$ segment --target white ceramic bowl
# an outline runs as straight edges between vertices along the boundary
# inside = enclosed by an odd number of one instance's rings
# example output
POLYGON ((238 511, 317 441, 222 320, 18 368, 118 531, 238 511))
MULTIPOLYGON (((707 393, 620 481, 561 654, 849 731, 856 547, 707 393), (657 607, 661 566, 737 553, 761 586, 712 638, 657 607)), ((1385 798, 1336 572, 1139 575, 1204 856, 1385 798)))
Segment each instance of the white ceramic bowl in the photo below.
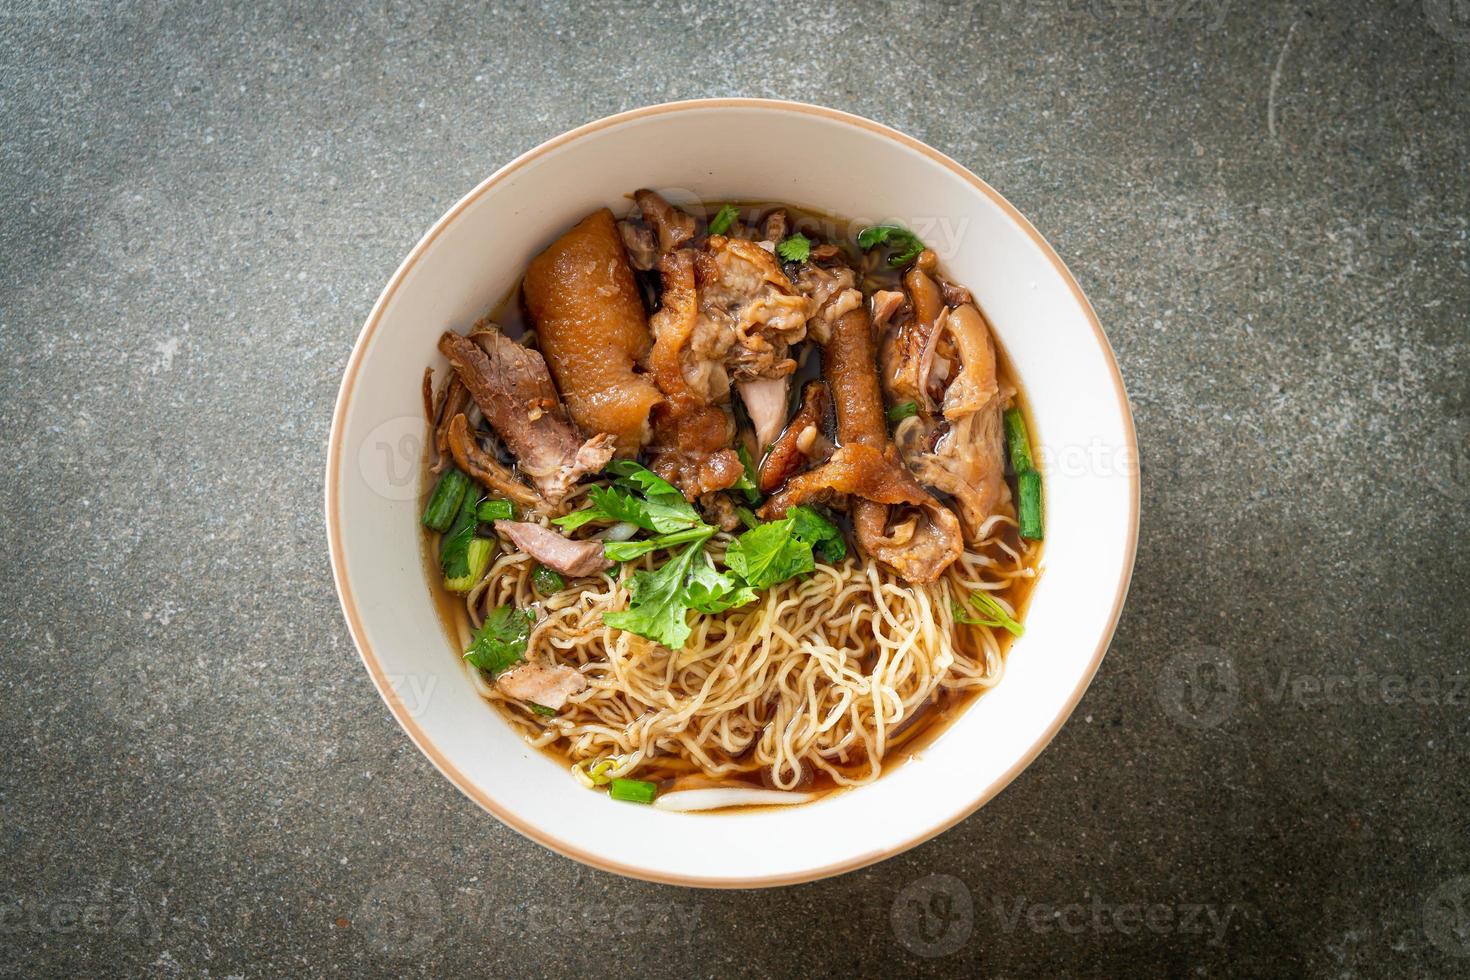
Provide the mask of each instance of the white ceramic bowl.
POLYGON ((1076 706, 1105 653, 1120 612, 1134 559, 1139 505, 1135 441, 1126 395, 1111 350, 1084 295, 1053 250, 1007 201, 960 165, 912 138, 867 120, 824 108, 765 100, 719 99, 654 106, 601 119, 536 147, 482 182, 432 227, 394 273, 367 320, 346 370, 333 420, 326 483, 326 511, 332 566, 348 625, 374 683, 412 740, 461 791, 522 834, 583 863, 639 878, 687 885, 741 887, 794 883, 850 870, 887 858, 950 827, 992 797, 1038 755, 1076 706), (434 344, 443 328, 463 330, 507 294, 531 257, 594 207, 628 208, 627 193, 648 185, 684 198, 782 201, 853 219, 897 220, 917 230, 938 252, 949 274, 972 291, 1011 357, 1029 399, 1045 474, 1047 529, 1043 571, 1026 619, 1026 634, 1011 648, 1005 678, 918 756, 871 785, 799 807, 711 814, 676 814, 624 803, 582 789, 563 768, 527 744, 472 690, 438 616, 421 556, 416 493, 425 435, 418 383, 425 365, 444 366, 434 344))

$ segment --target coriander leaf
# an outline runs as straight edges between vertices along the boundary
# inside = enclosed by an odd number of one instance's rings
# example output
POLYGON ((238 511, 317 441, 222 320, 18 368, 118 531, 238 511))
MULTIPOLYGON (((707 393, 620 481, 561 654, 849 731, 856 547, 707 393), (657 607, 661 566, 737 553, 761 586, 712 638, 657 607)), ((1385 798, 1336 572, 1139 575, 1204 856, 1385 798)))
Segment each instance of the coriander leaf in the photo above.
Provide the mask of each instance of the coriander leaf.
POLYGON ((747 585, 734 573, 717 571, 707 553, 702 551, 693 563, 686 591, 689 606, 699 612, 714 614, 755 601, 758 597, 755 589, 747 585))
POLYGON ((701 523, 696 512, 686 505, 673 505, 641 499, 628 490, 617 486, 611 487, 592 486, 587 493, 592 505, 552 521, 569 532, 591 521, 603 521, 611 523, 632 523, 646 530, 661 532, 670 532, 687 528, 693 523, 701 523))
POLYGON ((860 248, 867 251, 879 245, 886 244, 893 250, 888 260, 890 266, 898 267, 908 264, 924 251, 925 245, 914 233, 898 225, 878 225, 864 229, 858 236, 857 240, 860 248))
POLYGON ((782 240, 776 247, 776 251, 782 260, 789 262, 805 262, 809 259, 811 248, 811 241, 799 232, 782 240))
POLYGON ((846 542, 840 529, 819 512, 812 508, 804 505, 797 505, 788 510, 787 517, 794 522, 794 533, 796 537, 810 545, 830 564, 845 559, 847 552, 846 542))
POLYGON ((951 603, 952 614, 957 621, 967 624, 1003 628, 1019 638, 1024 632, 1024 627, 1007 613, 1003 607, 984 592, 975 592, 969 598, 969 602, 983 614, 979 617, 968 614, 965 609, 955 602, 951 603))
POLYGON ((915 238, 910 246, 902 251, 897 251, 888 258, 888 265, 896 268, 905 266, 914 261, 925 249, 924 243, 915 238))
POLYGON ((754 504, 760 502, 761 496, 758 486, 758 478, 756 468, 750 455, 743 441, 738 440, 737 453, 743 467, 743 472, 739 480, 731 488, 741 491, 749 503, 754 504))
POLYGON ((694 541, 706 541, 716 530, 708 525, 659 536, 655 538, 638 541, 606 542, 604 546, 604 556, 612 561, 621 562, 632 560, 654 551, 672 547, 694 541))
POLYGON ((748 529, 753 529, 759 526, 761 523, 753 511, 746 507, 742 506, 736 506, 735 511, 737 516, 743 525, 748 529))
POLYGON ((642 505, 628 492, 617 487, 590 486, 588 496, 589 506, 553 519, 553 523, 567 531, 572 531, 588 523, 599 521, 616 523, 627 519, 625 515, 629 510, 638 511, 642 505))
POLYGON ((609 487, 592 485, 588 492, 590 506, 553 520, 561 528, 570 531, 593 521, 605 521, 611 523, 632 523, 646 530, 665 533, 706 526, 699 514, 675 487, 632 460, 615 460, 604 469, 616 477, 616 485, 609 487))
POLYGON ((691 631, 687 621, 688 604, 685 600, 685 582, 693 562, 703 549, 703 542, 695 541, 677 556, 656 570, 635 572, 630 585, 631 596, 628 610, 605 613, 602 618, 606 625, 651 639, 672 650, 682 649, 691 631))
POLYGON ((544 595, 551 595, 564 589, 566 585, 564 577, 557 571, 539 563, 532 572, 532 581, 536 591, 544 595))
POLYGON ((573 531, 588 523, 598 520, 612 520, 596 506, 591 506, 557 518, 553 518, 552 522, 567 531, 573 531))
POLYGON ((811 545, 797 537, 794 532, 796 522, 793 517, 764 524, 740 535, 730 546, 726 553, 725 564, 751 587, 759 589, 814 570, 815 562, 811 545))
POLYGON ((632 493, 619 487, 604 487, 594 486, 589 489, 588 495, 599 512, 614 523, 632 523, 648 530, 657 530, 656 524, 649 513, 647 501, 641 500, 632 493))
POLYGON ((594 520, 615 523, 627 521, 652 529, 645 514, 645 504, 627 491, 616 487, 591 486, 587 495, 591 502, 590 506, 555 519, 551 522, 570 532, 594 520))
POLYGON ((614 459, 603 470, 620 478, 618 482, 650 498, 667 497, 677 497, 683 500, 683 495, 672 485, 645 467, 635 461, 627 459, 614 459))
MULTIPOLYGON (((631 460, 615 460, 604 469, 616 475, 621 486, 643 495, 647 500, 638 502, 637 515, 631 507, 617 519, 637 524, 647 529, 665 533, 705 525, 702 517, 677 489, 651 471, 631 460)), ((599 499, 595 492, 590 492, 595 501, 599 499)))
POLYGON ((887 415, 889 421, 896 422, 917 415, 919 410, 916 402, 911 400, 896 404, 889 408, 887 415))
POLYGON ((479 630, 475 632, 470 646, 464 653, 465 660, 475 667, 497 675, 523 660, 530 633, 535 621, 535 615, 528 610, 517 610, 507 606, 500 606, 490 612, 479 630))
POLYGON ((724 235, 730 228, 739 215, 738 209, 729 204, 724 204, 710 222, 708 226, 708 235, 724 235))

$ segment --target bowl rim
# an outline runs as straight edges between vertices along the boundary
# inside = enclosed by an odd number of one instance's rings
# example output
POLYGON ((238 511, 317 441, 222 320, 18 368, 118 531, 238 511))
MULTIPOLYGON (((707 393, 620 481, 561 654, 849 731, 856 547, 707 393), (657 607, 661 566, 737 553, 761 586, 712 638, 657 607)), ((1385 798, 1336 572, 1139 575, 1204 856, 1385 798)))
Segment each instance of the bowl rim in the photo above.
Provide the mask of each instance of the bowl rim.
POLYGON ((328 546, 335 588, 355 646, 380 696, 411 741, 460 792, 512 829, 550 850, 588 866, 645 881, 689 887, 750 888, 798 884, 838 875, 877 863, 924 843, 961 822, 998 794, 1036 759, 1073 713, 1105 656, 1117 627, 1135 565, 1140 517, 1140 484, 1136 469, 1128 470, 1129 509, 1126 551, 1107 624, 1088 664, 1065 703, 1040 736, 999 777, 977 791, 974 800, 921 833, 893 847, 798 872, 709 879, 654 872, 569 845, 494 802, 442 754, 399 699, 368 639, 346 571, 339 506, 344 430, 356 379, 368 342, 378 328, 385 309, 412 268, 444 230, 477 199, 518 170, 555 149, 605 128, 664 114, 712 109, 762 109, 803 114, 853 126, 900 144, 949 169, 992 202, 1031 239, 1060 275, 1084 314, 1106 359, 1124 425, 1125 449, 1137 460, 1137 437, 1124 383, 1113 350, 1088 299, 1058 254, 1022 213, 985 181, 948 156, 899 130, 851 113, 806 103, 764 98, 726 97, 675 101, 636 108, 591 121, 552 138, 512 159, 474 187, 431 226, 398 266, 374 304, 353 346, 335 403, 328 444, 324 491, 328 546))

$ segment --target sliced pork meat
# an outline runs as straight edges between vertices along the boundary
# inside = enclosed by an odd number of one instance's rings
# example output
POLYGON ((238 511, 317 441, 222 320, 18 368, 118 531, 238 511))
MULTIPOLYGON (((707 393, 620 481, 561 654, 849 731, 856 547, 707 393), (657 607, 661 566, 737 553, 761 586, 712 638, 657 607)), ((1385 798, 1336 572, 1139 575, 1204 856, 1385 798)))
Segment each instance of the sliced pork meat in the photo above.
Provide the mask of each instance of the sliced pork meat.
POLYGON ((923 270, 915 266, 905 274, 904 281, 913 315, 894 330, 885 335, 882 351, 884 387, 894 403, 913 401, 920 409, 929 410, 934 406, 929 378, 935 352, 934 344, 940 320, 946 313, 940 288, 923 270))
POLYGON ((818 264, 826 264, 844 260, 845 254, 840 246, 832 243, 823 243, 812 248, 810 252, 809 261, 818 264))
POLYGON ((996 352, 988 325, 976 307, 966 304, 951 310, 942 327, 955 363, 946 379, 937 416, 924 413, 901 422, 895 437, 903 457, 920 481, 952 496, 958 504, 967 540, 977 542, 987 518, 1009 504, 1009 489, 1004 479, 1003 405, 1013 392, 1001 389, 996 376, 996 352))
POLYGON ((798 292, 773 255, 756 243, 742 239, 712 235, 698 261, 699 308, 704 328, 696 339, 703 342, 709 356, 722 358, 729 375, 741 379, 785 377, 795 370, 796 364, 789 356, 789 347, 806 337, 806 324, 812 310, 811 301, 798 292))
POLYGON ((634 199, 641 212, 646 224, 654 231, 660 256, 681 248, 694 239, 698 224, 692 216, 671 204, 655 191, 648 189, 641 189, 634 193, 634 199))
POLYGON ((528 660, 500 674, 495 681, 497 689, 507 697, 539 705, 554 710, 560 710, 572 696, 586 690, 588 685, 582 674, 573 668, 563 665, 548 665, 528 660))
POLYGON ((729 379, 721 360, 726 349, 718 330, 701 319, 696 273, 697 253, 691 250, 680 250, 664 256, 659 265, 663 286, 661 306, 649 322, 655 342, 648 358, 648 367, 659 389, 672 406, 686 408, 717 403, 728 395, 729 379))
POLYGON ((855 496, 875 504, 894 505, 911 504, 918 505, 933 499, 904 467, 896 463, 894 453, 863 444, 839 446, 825 465, 790 478, 761 510, 761 515, 769 519, 780 519, 790 507, 810 502, 825 502, 835 495, 855 496))
MULTIPOLYGON (((469 406, 470 396, 457 374, 451 371, 430 411, 430 424, 433 429, 437 461, 431 468, 433 472, 440 473, 449 465, 451 458, 448 439, 449 428, 455 417, 464 413, 469 406)), ((426 372, 426 383, 429 383, 430 374, 426 372)))
POLYGON ((790 507, 807 502, 825 502, 840 494, 847 496, 855 536, 866 554, 890 567, 910 583, 928 583, 937 580, 947 566, 958 557, 963 548, 960 524, 954 513, 931 496, 899 462, 891 446, 886 453, 866 444, 840 446, 827 464, 794 477, 762 508, 761 515, 769 520, 784 516, 790 507))
POLYGON ((735 423, 728 411, 719 406, 707 406, 667 419, 656 418, 651 470, 680 489, 691 502, 705 495, 734 486, 744 473, 743 465, 731 445, 735 436, 735 423))
POLYGON ((848 494, 855 535, 862 550, 913 583, 934 582, 964 549, 961 531, 956 515, 929 495, 903 466, 888 436, 870 321, 866 310, 860 305, 837 318, 823 350, 823 375, 831 390, 837 417, 838 449, 826 465, 792 478, 767 504, 761 513, 768 517, 784 515, 787 509, 817 494, 848 494))
POLYGON ((768 447, 775 443, 786 421, 789 385, 789 378, 784 376, 776 378, 762 378, 742 380, 736 383, 739 395, 754 428, 758 448, 757 457, 768 447))
POLYGON ((760 237, 762 241, 777 243, 787 237, 789 226, 788 213, 782 208, 777 208, 766 215, 762 220, 760 228, 760 237))
POLYGON ((974 303, 972 295, 968 289, 942 278, 938 280, 944 301, 950 307, 957 307, 974 303))
POLYGON ((862 295, 856 288, 856 272, 845 265, 825 266, 809 263, 802 267, 795 281, 797 290, 809 299, 811 312, 808 324, 809 335, 820 344, 825 344, 830 336, 832 326, 839 316, 862 304, 862 295))
POLYGON ((830 396, 826 385, 819 381, 810 381, 803 389, 801 406, 761 461, 759 472, 760 490, 765 493, 772 493, 790 478, 817 462, 823 462, 831 455, 832 446, 824 431, 830 396))
POLYGON ((541 354, 504 336, 496 329, 486 329, 467 338, 451 331, 442 334, 439 346, 487 420, 517 460, 520 471, 526 475, 550 504, 557 505, 584 474, 600 471, 615 451, 613 435, 600 433, 587 440, 566 415, 541 354))
POLYGON ((574 577, 588 576, 611 568, 614 564, 605 558, 601 540, 576 541, 539 524, 498 519, 494 524, 496 531, 508 538, 519 551, 530 555, 542 564, 566 575, 574 577))
POLYGON ((626 220, 618 221, 618 230, 633 269, 640 271, 650 271, 656 267, 661 254, 656 236, 653 230, 645 225, 626 220))
POLYGON ((870 298, 870 312, 874 330, 883 331, 903 306, 906 300, 905 295, 901 291, 881 290, 876 290, 870 298))
POLYGON ((538 342, 572 420, 588 433, 610 433, 616 440, 619 455, 634 456, 650 436, 649 413, 662 398, 654 385, 634 368, 652 344, 643 303, 612 214, 606 208, 591 214, 530 262, 521 288, 526 307, 536 327, 538 342))
POLYGON ((648 365, 667 402, 655 411, 651 466, 655 472, 679 488, 689 500, 735 485, 743 473, 743 466, 731 446, 735 433, 734 419, 720 402, 728 401, 728 380, 719 363, 701 355, 694 343, 702 328, 695 274, 695 254, 690 250, 680 250, 667 255, 659 262, 663 285, 661 308, 650 321, 655 340, 648 365))
POLYGON ((513 472, 484 450, 469 428, 466 416, 460 412, 451 419, 445 430, 447 458, 451 457, 459 468, 477 482, 497 495, 536 512, 550 511, 551 506, 540 494, 517 479, 513 472))
POLYGON ((706 521, 728 532, 733 532, 742 529, 743 525, 735 504, 728 494, 710 493, 701 497, 698 502, 699 508, 706 521))
POLYGON ((421 390, 426 419, 431 429, 436 426, 439 414, 433 386, 433 367, 426 367, 422 377, 421 390))
MULTIPOLYGON (((655 413, 652 469, 679 487, 691 501, 733 485, 745 471, 732 447, 735 433, 729 406, 732 382, 738 385, 760 439, 774 441, 785 419, 788 376, 797 368, 789 347, 804 338, 812 303, 799 294, 771 253, 753 241, 722 235, 709 236, 701 249, 676 248, 666 253, 658 264, 663 281, 661 307, 649 323, 655 340, 646 364, 667 402, 655 413)), ((647 220, 672 243, 683 241, 682 223, 663 200, 649 191, 636 196, 647 220)))

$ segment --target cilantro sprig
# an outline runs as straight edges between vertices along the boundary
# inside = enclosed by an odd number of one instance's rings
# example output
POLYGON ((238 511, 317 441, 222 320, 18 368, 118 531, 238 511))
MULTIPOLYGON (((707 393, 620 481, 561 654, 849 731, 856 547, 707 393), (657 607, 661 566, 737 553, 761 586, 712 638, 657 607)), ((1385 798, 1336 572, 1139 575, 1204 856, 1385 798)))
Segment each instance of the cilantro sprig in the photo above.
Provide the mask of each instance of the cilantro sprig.
POLYGON ((729 544, 719 569, 706 546, 720 529, 706 522, 674 486, 635 462, 619 459, 604 470, 615 477, 612 486, 590 488, 588 506, 555 521, 568 531, 592 522, 635 524, 642 534, 631 540, 606 542, 603 547, 606 558, 622 563, 664 551, 671 554, 655 567, 635 570, 627 581, 630 597, 627 609, 603 614, 605 625, 642 636, 675 650, 682 649, 692 631, 690 612, 714 615, 758 600, 760 590, 815 570, 817 555, 827 562, 841 561, 847 554, 842 532, 818 511, 804 505, 791 508, 784 519, 762 523, 745 507, 738 508, 748 529, 729 544))
POLYGON ((898 225, 884 224, 869 227, 860 232, 857 239, 859 247, 865 252, 880 245, 887 245, 891 250, 888 260, 889 265, 896 268, 909 264, 923 252, 926 246, 913 232, 898 225))
POLYGON ((665 534, 704 525, 703 519, 676 488, 633 460, 613 460, 604 470, 617 477, 611 487, 592 486, 589 490, 590 506, 552 521, 569 532, 591 522, 632 523, 643 529, 665 534))
POLYGON ((487 615, 481 628, 474 633, 471 644, 464 654, 465 661, 496 676, 524 659, 530 633, 535 621, 535 615, 529 610, 519 610, 501 605, 487 615))
POLYGON ((787 517, 795 522, 793 532, 797 538, 811 545, 818 556, 830 563, 835 563, 844 559, 847 554, 846 542, 840 529, 815 509, 799 504, 789 509, 787 517))
POLYGON ((798 232, 782 240, 776 247, 777 254, 784 262, 805 262, 809 260, 811 249, 811 241, 802 234, 798 232))

